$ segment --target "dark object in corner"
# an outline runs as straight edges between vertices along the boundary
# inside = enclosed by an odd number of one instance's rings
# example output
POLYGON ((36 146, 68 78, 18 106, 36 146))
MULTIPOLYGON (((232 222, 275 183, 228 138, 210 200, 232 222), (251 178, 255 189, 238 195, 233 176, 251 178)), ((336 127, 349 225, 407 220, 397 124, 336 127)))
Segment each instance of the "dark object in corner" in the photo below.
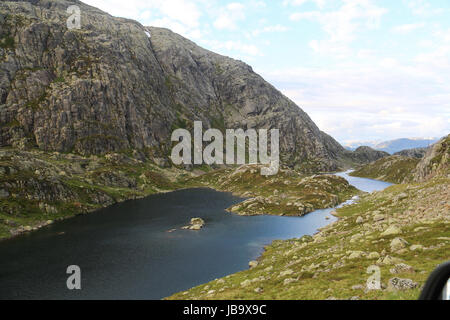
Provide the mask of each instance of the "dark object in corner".
POLYGON ((443 291, 450 277, 450 260, 438 266, 432 273, 427 280, 427 281, 420 295, 419 300, 443 300, 443 291))

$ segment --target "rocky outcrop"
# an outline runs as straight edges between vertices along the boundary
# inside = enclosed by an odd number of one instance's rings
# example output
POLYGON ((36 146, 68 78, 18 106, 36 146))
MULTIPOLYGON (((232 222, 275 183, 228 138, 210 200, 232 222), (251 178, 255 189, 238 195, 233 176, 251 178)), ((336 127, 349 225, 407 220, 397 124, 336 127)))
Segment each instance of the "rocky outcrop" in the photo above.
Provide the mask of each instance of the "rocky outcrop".
POLYGON ((182 229, 189 230, 198 230, 202 229, 205 224, 205 221, 201 218, 200 218, 196 217, 198 218, 193 218, 190 220, 190 224, 186 226, 182 227, 182 229))
POLYGON ((406 157, 419 158, 419 159, 423 158, 426 153, 428 149, 429 148, 414 148, 412 149, 408 149, 404 150, 394 153, 394 155, 404 156, 406 157))
POLYGON ((366 146, 360 146, 352 153, 348 155, 356 162, 359 163, 369 163, 385 157, 389 156, 389 153, 382 151, 376 150, 370 147, 366 146))
POLYGON ((239 215, 262 215, 266 214, 288 216, 302 216, 317 209, 334 207, 360 193, 355 187, 351 186, 345 178, 330 174, 312 175, 305 175, 288 168, 281 168, 275 176, 265 177, 260 174, 261 165, 244 165, 237 168, 212 171, 192 179, 190 183, 198 183, 222 191, 229 192, 247 199, 230 207, 226 210, 239 215))
POLYGON ((126 150, 138 150, 148 157, 165 161, 170 151, 170 136, 173 129, 180 127, 191 128, 194 120, 203 120, 204 127, 225 128, 279 128, 282 163, 307 171, 335 171, 342 163, 340 158, 348 156, 343 147, 332 138, 319 130, 306 113, 258 75, 245 63, 213 53, 166 29, 143 26, 135 21, 114 17, 78 1, 56 0, 58 1, 1 1, 0 6, 1 39, 0 54, 0 146, 11 146, 19 148, 37 147, 48 151, 73 152, 83 155, 101 154, 126 150), (74 4, 80 6, 82 17, 81 29, 67 29, 67 6, 74 4))
POLYGON ((432 178, 438 175, 447 176, 450 174, 450 134, 439 141, 429 148, 427 152, 423 158, 418 164, 414 171, 413 176, 413 181, 424 181, 432 178))

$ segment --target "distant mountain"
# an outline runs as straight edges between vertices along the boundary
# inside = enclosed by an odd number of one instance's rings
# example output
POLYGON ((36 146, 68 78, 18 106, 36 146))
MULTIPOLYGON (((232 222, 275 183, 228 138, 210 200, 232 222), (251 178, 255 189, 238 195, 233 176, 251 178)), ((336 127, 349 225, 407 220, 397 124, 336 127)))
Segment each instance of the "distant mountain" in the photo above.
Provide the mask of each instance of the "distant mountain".
POLYGON ((345 147, 349 150, 354 150, 361 146, 368 146, 374 149, 387 152, 391 154, 408 149, 422 148, 426 148, 439 140, 438 138, 400 138, 396 139, 387 141, 358 141, 345 144, 345 147))
POLYGON ((439 140, 435 138, 427 139, 423 139, 419 138, 415 139, 407 138, 400 138, 402 139, 397 139, 380 143, 374 146, 375 149, 387 152, 392 154, 393 153, 407 149, 420 148, 425 148, 433 144, 439 140))

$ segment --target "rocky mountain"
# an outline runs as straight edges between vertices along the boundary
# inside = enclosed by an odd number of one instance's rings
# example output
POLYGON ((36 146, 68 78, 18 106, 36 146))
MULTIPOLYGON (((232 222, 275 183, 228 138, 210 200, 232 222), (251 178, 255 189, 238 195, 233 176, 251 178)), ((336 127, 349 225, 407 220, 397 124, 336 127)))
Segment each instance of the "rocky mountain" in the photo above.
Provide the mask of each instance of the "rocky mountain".
POLYGON ((352 155, 331 137, 320 131, 307 114, 256 73, 246 63, 213 53, 166 29, 146 27, 135 21, 113 17, 80 1, 54 0, 31 0, 27 1, 1 1, 0 6, 0 127, 0 147, 37 148, 46 151, 69 152, 84 155, 138 151, 151 159, 168 157, 171 148, 170 135, 174 128, 191 128, 194 120, 202 120, 205 128, 280 128, 280 144, 282 163, 308 171, 335 171, 347 159, 353 160, 352 155), (81 29, 68 29, 66 23, 69 15, 66 11, 69 5, 78 5, 81 12, 81 29))
POLYGON ((413 181, 425 181, 436 176, 440 176, 447 177, 450 175, 450 135, 448 135, 442 139, 429 148, 422 160, 418 164, 413 173, 413 181))
POLYGON ((429 148, 414 148, 412 149, 407 149, 394 153, 394 155, 398 155, 402 156, 418 158, 423 158, 426 153, 428 149, 429 148))
POLYGON ((351 156, 356 162, 361 163, 369 163, 385 157, 390 155, 387 152, 376 150, 370 147, 366 146, 361 146, 356 149, 351 155, 351 156))

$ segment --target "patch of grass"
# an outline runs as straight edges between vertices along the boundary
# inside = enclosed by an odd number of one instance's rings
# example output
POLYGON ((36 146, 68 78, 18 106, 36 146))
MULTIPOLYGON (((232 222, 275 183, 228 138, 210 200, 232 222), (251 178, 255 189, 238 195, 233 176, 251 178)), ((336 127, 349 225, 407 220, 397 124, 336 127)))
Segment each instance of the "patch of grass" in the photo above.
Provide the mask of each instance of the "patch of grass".
POLYGON ((412 173, 416 167, 420 160, 421 159, 398 156, 396 155, 383 158, 371 163, 361 167, 350 174, 352 176, 376 179, 385 181, 393 183, 402 183, 411 179, 412 173))
POLYGON ((15 41, 13 37, 8 35, 6 36, 0 40, 0 47, 4 49, 15 49, 15 41))

